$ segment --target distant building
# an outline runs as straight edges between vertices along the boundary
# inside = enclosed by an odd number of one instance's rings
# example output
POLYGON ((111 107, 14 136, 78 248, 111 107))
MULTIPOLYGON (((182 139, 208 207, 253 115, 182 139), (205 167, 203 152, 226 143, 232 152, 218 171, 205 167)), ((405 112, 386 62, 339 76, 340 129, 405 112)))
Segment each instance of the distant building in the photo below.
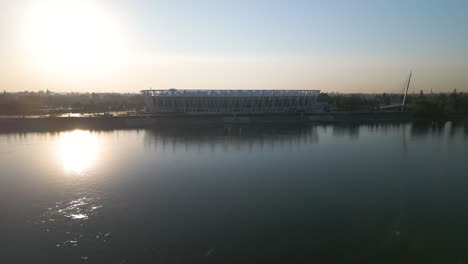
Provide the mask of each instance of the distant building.
POLYGON ((323 106, 317 102, 317 98, 320 92, 319 90, 182 90, 170 89, 168 90, 142 90, 141 92, 145 97, 145 102, 149 112, 154 113, 222 113, 233 114, 240 113, 244 114, 265 113, 289 113, 312 112, 319 111, 323 106))

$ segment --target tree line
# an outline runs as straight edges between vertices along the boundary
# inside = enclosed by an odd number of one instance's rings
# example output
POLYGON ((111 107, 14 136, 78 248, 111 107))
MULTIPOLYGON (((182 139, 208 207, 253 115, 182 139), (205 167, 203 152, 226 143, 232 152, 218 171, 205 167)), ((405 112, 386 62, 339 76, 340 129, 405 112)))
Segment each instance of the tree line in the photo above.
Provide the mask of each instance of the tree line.
POLYGON ((54 93, 49 91, 8 93, 5 90, 0 96, 0 115, 29 115, 48 114, 73 113, 100 113, 112 111, 140 111, 144 109, 144 103, 143 96, 139 94, 102 93, 54 93))
MULTIPOLYGON (((468 94, 462 93, 455 90, 450 93, 434 93, 426 94, 421 90, 419 94, 408 94, 406 101, 407 110, 413 114, 419 116, 442 116, 455 113, 462 114, 468 114, 468 94)), ((401 104, 403 100, 403 95, 399 94, 331 94, 321 93, 317 101, 327 103, 332 111, 380 111, 380 106, 396 104, 401 104)))
MULTIPOLYGON (((145 110, 144 97, 140 94, 102 93, 56 93, 48 91, 31 92, 27 91, 14 93, 7 93, 5 90, 0 96, 0 115, 34 115, 72 113, 98 113, 122 111, 136 112, 145 110)), ((407 111, 411 111, 414 115, 425 116, 442 116, 453 113, 468 114, 468 94, 462 93, 455 90, 450 93, 435 93, 425 94, 421 90, 419 94, 409 94, 406 101, 408 107, 407 111)), ((399 94, 353 94, 321 93, 318 98, 319 102, 324 104, 329 111, 349 112, 358 111, 380 111, 380 106, 402 103, 403 95, 399 94)))

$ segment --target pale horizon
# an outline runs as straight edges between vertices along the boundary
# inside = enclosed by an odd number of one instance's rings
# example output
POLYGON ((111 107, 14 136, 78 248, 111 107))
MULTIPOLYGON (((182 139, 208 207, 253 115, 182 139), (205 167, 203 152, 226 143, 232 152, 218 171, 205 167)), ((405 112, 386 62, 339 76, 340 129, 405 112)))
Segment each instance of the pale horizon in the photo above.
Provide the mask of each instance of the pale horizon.
POLYGON ((202 1, 195 3, 188 1, 109 1, 5 0, 0 3, 0 90, 9 92, 49 90, 56 92, 102 92, 133 93, 145 89, 315 89, 327 92, 350 93, 397 93, 401 91, 411 69, 414 75, 410 92, 450 92, 456 89, 461 92, 468 92, 468 19, 466 15, 468 3, 464 1, 318 1, 202 1))

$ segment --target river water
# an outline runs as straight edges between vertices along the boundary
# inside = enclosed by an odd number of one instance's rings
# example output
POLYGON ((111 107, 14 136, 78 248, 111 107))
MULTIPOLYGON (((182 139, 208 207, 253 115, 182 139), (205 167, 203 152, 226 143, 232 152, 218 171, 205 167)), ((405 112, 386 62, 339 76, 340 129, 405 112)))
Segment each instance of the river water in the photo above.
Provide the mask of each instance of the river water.
POLYGON ((72 131, 41 133, 0 134, 0 263, 468 263, 468 125, 453 123, 427 123, 422 124, 297 126, 291 127, 263 127, 157 128, 152 130, 72 131))

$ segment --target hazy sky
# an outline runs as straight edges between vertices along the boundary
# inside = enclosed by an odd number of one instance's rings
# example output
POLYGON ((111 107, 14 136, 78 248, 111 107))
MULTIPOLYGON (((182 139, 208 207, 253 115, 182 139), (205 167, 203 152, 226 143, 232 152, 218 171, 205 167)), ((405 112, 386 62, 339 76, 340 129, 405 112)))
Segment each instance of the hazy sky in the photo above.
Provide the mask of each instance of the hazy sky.
POLYGON ((400 92, 410 70, 414 72, 413 90, 451 91, 455 88, 468 93, 468 0, 332 0, 314 1, 282 0, 191 1, 175 0, 168 1, 82 0, 0 0, 0 89, 10 91, 27 90, 133 92, 148 88, 287 89, 316 89, 340 92, 400 92))

